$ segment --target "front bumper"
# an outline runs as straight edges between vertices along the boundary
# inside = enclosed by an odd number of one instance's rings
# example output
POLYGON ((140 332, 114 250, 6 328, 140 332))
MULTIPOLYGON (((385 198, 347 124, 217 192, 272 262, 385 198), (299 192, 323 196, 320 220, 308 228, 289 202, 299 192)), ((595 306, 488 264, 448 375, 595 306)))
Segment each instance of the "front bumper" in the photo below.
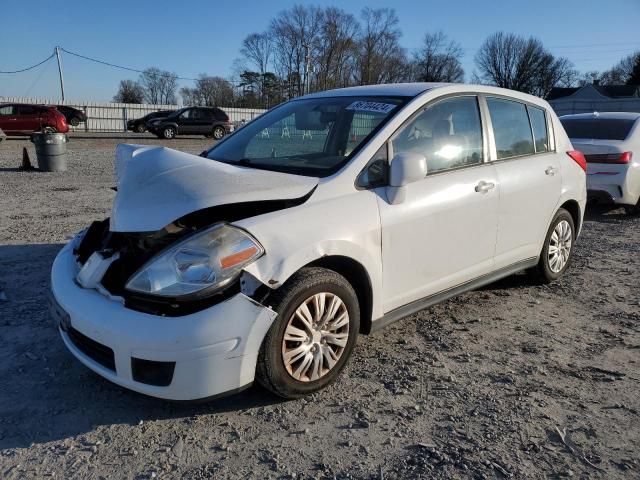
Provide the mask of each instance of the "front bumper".
POLYGON ((240 293, 205 310, 181 317, 161 317, 127 309, 119 299, 109 298, 96 290, 82 288, 74 281, 79 270, 73 252, 72 242, 64 247, 54 261, 51 276, 52 297, 58 309, 67 314, 63 327, 57 326, 65 344, 72 354, 86 366, 112 382, 140 393, 171 400, 192 400, 210 397, 237 390, 253 382, 258 350, 277 313, 240 293), (135 379, 134 359, 176 364, 168 386, 151 385, 135 379), (86 345, 79 343, 77 333, 102 347, 113 351, 113 368, 108 368, 100 358, 87 353, 86 345))

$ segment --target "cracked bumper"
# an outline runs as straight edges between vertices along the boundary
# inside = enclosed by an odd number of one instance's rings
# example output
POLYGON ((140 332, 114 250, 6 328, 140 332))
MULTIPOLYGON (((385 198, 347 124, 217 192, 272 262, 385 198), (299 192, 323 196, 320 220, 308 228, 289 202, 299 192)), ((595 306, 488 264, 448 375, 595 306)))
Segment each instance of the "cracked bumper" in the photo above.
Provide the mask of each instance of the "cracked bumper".
POLYGON ((58 329, 66 346, 73 355, 89 368, 112 382, 135 391, 160 398, 176 400, 192 400, 210 397, 240 389, 253 381, 258 351, 265 335, 277 314, 242 294, 238 294, 205 310, 181 317, 161 317, 127 309, 120 301, 108 298, 95 290, 82 288, 75 281, 78 269, 70 244, 63 248, 54 261, 51 276, 52 297, 57 311, 58 329), (136 380, 132 367, 132 358, 158 362, 176 363, 168 386, 152 385, 136 380), (101 356, 110 349, 114 353, 111 369, 101 356), (78 337, 91 339, 82 344, 77 341, 78 337), (64 321, 61 329, 59 323, 62 316, 64 321), (98 354, 86 346, 98 349, 98 354))

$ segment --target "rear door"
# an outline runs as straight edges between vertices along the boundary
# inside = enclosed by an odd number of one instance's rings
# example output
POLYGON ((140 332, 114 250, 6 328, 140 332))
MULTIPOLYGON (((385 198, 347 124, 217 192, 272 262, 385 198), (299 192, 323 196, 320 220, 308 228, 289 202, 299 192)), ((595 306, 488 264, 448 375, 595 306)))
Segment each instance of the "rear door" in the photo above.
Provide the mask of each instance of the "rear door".
POLYGON ((214 109, 208 108, 200 108, 198 116, 198 125, 199 133, 204 135, 212 133, 213 127, 214 122, 216 122, 216 118, 214 109))
POLYGON ((495 149, 492 153, 500 187, 500 202, 495 262, 495 269, 509 266, 524 260, 532 259, 540 254, 541 245, 557 206, 561 192, 560 163, 549 127, 549 117, 543 108, 510 99, 499 97, 487 97, 486 102, 491 122, 495 149))
POLYGON ((0 105, 0 127, 5 133, 9 134, 18 132, 17 128, 18 126, 16 112, 17 114, 17 110, 15 105, 7 104, 9 105, 0 105))

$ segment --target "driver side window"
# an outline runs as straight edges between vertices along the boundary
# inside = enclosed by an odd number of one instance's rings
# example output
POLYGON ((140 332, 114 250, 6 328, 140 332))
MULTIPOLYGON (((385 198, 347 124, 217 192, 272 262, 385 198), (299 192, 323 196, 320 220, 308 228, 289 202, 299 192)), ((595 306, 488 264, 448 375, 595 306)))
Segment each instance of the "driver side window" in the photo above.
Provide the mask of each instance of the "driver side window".
POLYGON ((426 157, 428 174, 483 163, 483 146, 482 129, 477 97, 473 96, 465 96, 442 100, 429 106, 405 125, 392 139, 393 153, 409 152, 418 153, 426 157))

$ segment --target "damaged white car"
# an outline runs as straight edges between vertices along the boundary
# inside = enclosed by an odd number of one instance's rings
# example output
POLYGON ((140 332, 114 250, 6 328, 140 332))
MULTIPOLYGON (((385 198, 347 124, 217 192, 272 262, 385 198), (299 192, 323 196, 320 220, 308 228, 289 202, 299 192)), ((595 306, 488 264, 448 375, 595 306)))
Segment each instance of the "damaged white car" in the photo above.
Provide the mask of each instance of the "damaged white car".
POLYGON ((110 219, 93 223, 61 250, 53 265, 51 307, 65 345, 83 364, 111 381, 144 394, 175 400, 201 399, 241 390, 256 380, 280 396, 294 398, 317 391, 335 380, 351 355, 359 333, 367 333, 452 296, 528 268, 547 283, 566 271, 583 218, 586 197, 584 156, 574 150, 557 118, 545 100, 501 89, 474 85, 403 84, 351 88, 310 95, 279 105, 199 156, 155 146, 119 145, 116 152, 117 191, 110 219))

